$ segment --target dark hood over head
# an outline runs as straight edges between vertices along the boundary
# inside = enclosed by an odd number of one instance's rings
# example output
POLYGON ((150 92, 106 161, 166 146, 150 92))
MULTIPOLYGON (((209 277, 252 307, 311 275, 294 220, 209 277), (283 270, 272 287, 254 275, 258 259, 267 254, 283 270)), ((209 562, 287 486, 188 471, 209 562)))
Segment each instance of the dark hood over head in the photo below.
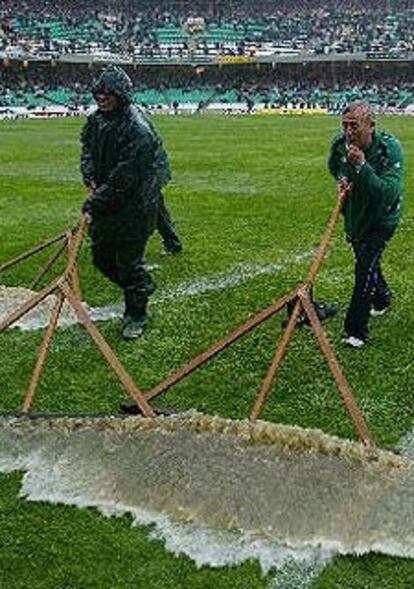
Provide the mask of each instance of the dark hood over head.
POLYGON ((95 96, 101 92, 103 92, 116 95, 123 103, 127 104, 131 102, 133 85, 131 79, 121 67, 111 66, 104 70, 93 87, 93 95, 95 96))

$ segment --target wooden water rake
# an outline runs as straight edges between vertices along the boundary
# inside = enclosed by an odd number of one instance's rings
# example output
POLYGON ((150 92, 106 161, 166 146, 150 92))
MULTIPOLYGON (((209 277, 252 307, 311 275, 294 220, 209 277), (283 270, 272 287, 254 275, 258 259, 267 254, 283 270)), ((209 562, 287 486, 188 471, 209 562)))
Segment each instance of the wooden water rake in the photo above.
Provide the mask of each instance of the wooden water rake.
POLYGON ((168 390, 242 337, 285 308, 289 302, 293 307, 261 387, 255 399, 250 415, 250 420, 254 422, 259 419, 268 400, 273 383, 277 375, 288 345, 294 333, 298 318, 303 314, 308 318, 311 329, 326 360, 346 408, 349 413, 361 440, 367 446, 372 446, 373 442, 367 425, 315 310, 311 297, 312 288, 330 243, 338 219, 347 195, 341 192, 331 216, 324 235, 312 262, 305 281, 290 293, 280 298, 229 333, 206 350, 175 371, 153 388, 145 393, 140 390, 98 329, 91 321, 81 302, 77 266, 77 260, 87 223, 87 217, 83 215, 77 227, 43 243, 0 266, 0 272, 57 242, 63 242, 58 250, 40 270, 32 283, 32 287, 36 285, 51 267, 59 256, 67 249, 68 253, 68 261, 65 271, 48 285, 11 313, 0 324, 0 333, 5 330, 44 300, 49 295, 57 291, 57 299, 51 312, 49 322, 37 358, 35 367, 21 407, 22 414, 27 415, 31 410, 37 386, 44 368, 52 340, 63 304, 66 299, 100 351, 144 417, 155 417, 155 410, 150 406, 150 401, 168 390))

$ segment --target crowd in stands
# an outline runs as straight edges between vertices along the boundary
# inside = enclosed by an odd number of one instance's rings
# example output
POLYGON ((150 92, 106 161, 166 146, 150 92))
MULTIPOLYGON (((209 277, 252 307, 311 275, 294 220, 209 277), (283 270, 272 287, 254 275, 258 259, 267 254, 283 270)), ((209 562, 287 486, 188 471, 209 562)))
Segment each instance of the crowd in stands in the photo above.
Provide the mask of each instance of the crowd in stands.
POLYGON ((0 4, 0 52, 33 54, 44 52, 71 53, 92 53, 101 52, 138 57, 148 55, 179 56, 195 53, 213 55, 225 53, 244 55, 271 48, 322 54, 368 52, 405 52, 413 50, 414 7, 411 0, 352 0, 345 2, 336 0, 180 0, 80 0, 2 0, 0 4))
MULTIPOLYGON (((342 103, 357 99, 364 99, 374 104, 402 108, 414 102, 414 64, 407 62, 397 67, 393 64, 355 64, 333 63, 328 67, 316 63, 300 64, 278 64, 277 68, 270 65, 247 65, 191 67, 179 66, 142 66, 126 68, 134 83, 135 93, 134 100, 138 103, 154 107, 177 104, 196 103, 202 107, 214 102, 222 102, 230 104, 261 104, 269 108, 281 106, 326 107, 335 109, 342 103)), ((54 66, 34 63, 21 63, 0 67, 0 106, 31 106, 57 104, 69 106, 93 104, 91 90, 99 69, 85 65, 58 64, 54 66)))

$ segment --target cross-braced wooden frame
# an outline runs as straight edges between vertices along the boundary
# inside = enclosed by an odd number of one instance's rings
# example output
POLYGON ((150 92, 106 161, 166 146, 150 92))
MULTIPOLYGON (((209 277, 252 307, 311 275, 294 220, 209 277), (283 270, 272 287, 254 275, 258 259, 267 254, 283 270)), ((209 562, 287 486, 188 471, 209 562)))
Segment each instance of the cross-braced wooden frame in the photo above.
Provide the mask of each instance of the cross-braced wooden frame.
POLYGON ((293 291, 265 308, 203 352, 178 369, 148 392, 144 393, 138 388, 129 374, 89 317, 80 300, 80 290, 77 272, 77 259, 88 218, 83 216, 78 227, 43 243, 0 267, 0 272, 53 244, 60 241, 64 242, 58 251, 39 272, 32 284, 36 285, 64 250, 68 249, 68 263, 65 272, 0 322, 0 333, 6 329, 41 302, 51 293, 57 292, 57 299, 51 312, 49 321, 30 382, 22 406, 22 413, 28 413, 32 405, 37 385, 44 367, 54 332, 56 328, 64 300, 67 300, 99 349, 143 415, 147 417, 156 415, 149 402, 154 398, 164 393, 174 385, 199 368, 239 339, 276 314, 290 303, 294 305, 264 380, 254 402, 250 416, 251 421, 259 420, 268 399, 275 379, 300 315, 305 314, 322 352, 327 362, 345 405, 353 421, 360 438, 365 445, 373 444, 365 419, 356 401, 319 319, 311 299, 311 290, 325 256, 346 197, 346 193, 340 193, 322 240, 316 253, 305 281, 293 291))

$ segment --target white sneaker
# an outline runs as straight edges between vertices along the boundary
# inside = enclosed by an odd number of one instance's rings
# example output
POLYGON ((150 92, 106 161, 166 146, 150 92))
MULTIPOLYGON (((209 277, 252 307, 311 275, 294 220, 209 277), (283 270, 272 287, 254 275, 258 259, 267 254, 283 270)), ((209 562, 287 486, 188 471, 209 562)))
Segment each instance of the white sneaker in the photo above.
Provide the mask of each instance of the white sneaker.
POLYGON ((364 340, 358 338, 354 336, 347 336, 342 339, 342 341, 348 346, 357 349, 362 347, 365 344, 364 340))
POLYGON ((370 315, 373 317, 378 317, 383 315, 387 312, 388 308, 389 307, 385 307, 385 308, 378 310, 374 308, 371 308, 370 311, 370 315))

